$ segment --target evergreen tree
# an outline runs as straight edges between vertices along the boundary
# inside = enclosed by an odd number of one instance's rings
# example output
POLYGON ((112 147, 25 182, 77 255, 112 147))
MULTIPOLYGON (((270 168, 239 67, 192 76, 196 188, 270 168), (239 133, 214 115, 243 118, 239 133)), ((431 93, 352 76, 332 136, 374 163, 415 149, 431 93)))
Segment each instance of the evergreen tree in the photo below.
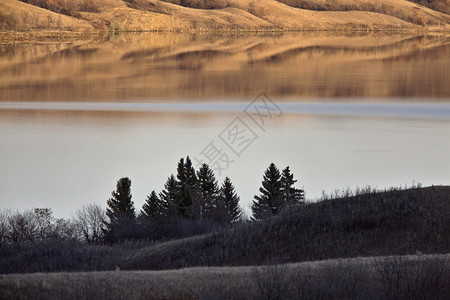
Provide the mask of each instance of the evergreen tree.
POLYGON ((236 193, 233 185, 230 179, 226 177, 221 187, 220 192, 219 201, 225 204, 226 208, 226 217, 225 221, 229 223, 238 222, 242 214, 242 211, 239 205, 240 198, 236 193))
POLYGON ((267 168, 263 177, 262 186, 259 190, 260 190, 260 196, 255 195, 252 207, 253 219, 257 220, 265 218, 271 215, 277 214, 283 205, 283 197, 282 191, 281 176, 279 170, 272 162, 268 168, 267 168))
POLYGON ((294 180, 294 177, 289 168, 289 166, 287 166, 282 172, 282 176, 281 178, 283 198, 284 205, 290 206, 304 202, 304 190, 295 188, 294 185, 297 181, 298 180, 294 180))
POLYGON ((197 217, 193 211, 193 207, 196 202, 197 198, 197 179, 195 170, 192 165, 191 159, 187 155, 186 163, 182 157, 178 164, 177 170, 178 188, 177 206, 178 210, 178 215, 182 217, 189 218, 197 217))
POLYGON ((146 201, 143 206, 140 214, 150 219, 151 218, 156 218, 161 217, 166 215, 166 210, 167 208, 165 204, 158 196, 155 191, 152 191, 150 195, 148 195, 146 201))
POLYGON ((116 190, 112 192, 112 196, 107 202, 108 207, 106 214, 110 220, 111 224, 117 223, 122 218, 135 219, 135 213, 134 204, 132 200, 131 187, 131 181, 128 177, 124 177, 117 181, 116 190))
POLYGON ((166 208, 166 213, 168 217, 173 217, 177 216, 178 212, 179 190, 179 184, 174 175, 171 175, 167 180, 164 186, 164 190, 159 194, 159 198, 163 204, 166 208))
POLYGON ((131 180, 127 177, 117 180, 116 190, 112 192, 112 197, 107 202, 107 209, 106 214, 109 219, 109 223, 106 223, 105 237, 107 241, 114 242, 118 240, 123 240, 132 237, 134 228, 135 214, 134 204, 132 200, 131 187, 131 180))
POLYGON ((200 219, 213 217, 217 213, 216 210, 219 209, 218 198, 219 190, 217 182, 215 178, 213 170, 206 164, 203 164, 197 172, 197 185, 199 194, 197 207, 198 211, 198 215, 200 219))

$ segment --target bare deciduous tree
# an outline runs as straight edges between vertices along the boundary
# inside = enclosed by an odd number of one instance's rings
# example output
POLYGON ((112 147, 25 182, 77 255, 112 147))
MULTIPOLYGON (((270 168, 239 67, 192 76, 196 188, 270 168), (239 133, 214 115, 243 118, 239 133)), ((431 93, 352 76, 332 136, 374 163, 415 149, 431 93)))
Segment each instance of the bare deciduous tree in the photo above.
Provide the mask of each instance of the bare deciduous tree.
POLYGON ((0 210, 0 245, 6 243, 7 241, 9 232, 8 217, 10 214, 10 212, 6 210, 2 210, 1 212, 0 210))
POLYGON ((9 230, 8 239, 13 243, 22 243, 26 241, 32 241, 35 239, 37 227, 35 221, 34 214, 30 211, 26 211, 22 213, 16 213, 8 217, 9 230))
POLYGON ((33 215, 35 226, 36 224, 36 238, 39 240, 43 240, 47 238, 55 237, 56 234, 55 229, 55 220, 53 216, 52 217, 52 213, 51 209, 47 208, 35 208, 34 211, 34 217, 33 215))
POLYGON ((78 229, 84 240, 90 243, 93 242, 97 242, 101 240, 104 227, 105 229, 106 216, 105 211, 97 204, 89 204, 76 212, 75 222, 76 222, 78 229))
POLYGON ((72 239, 78 239, 79 237, 78 231, 78 227, 77 223, 73 220, 68 220, 61 218, 54 220, 55 227, 54 232, 54 236, 60 239, 65 239, 63 240, 72 239))

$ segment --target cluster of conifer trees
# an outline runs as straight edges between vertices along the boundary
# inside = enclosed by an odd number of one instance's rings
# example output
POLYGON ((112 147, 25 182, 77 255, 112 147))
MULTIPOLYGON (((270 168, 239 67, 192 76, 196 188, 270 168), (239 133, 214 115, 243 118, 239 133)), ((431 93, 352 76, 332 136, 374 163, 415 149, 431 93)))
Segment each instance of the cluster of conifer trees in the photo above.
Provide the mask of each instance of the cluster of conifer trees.
POLYGON ((267 168, 263 177, 262 186, 259 190, 261 194, 255 196, 252 205, 253 220, 263 219, 272 215, 278 214, 283 208, 302 203, 304 202, 304 190, 293 187, 297 180, 294 180, 294 176, 288 166, 280 172, 274 163, 271 163, 268 168, 267 168))
MULTIPOLYGON (((147 198, 137 218, 131 193, 131 180, 125 177, 118 180, 116 190, 112 192, 112 197, 108 200, 106 214, 110 221, 106 223, 105 234, 106 240, 115 241, 136 236, 136 224, 143 223, 150 224, 154 231, 156 226, 180 220, 199 221, 205 224, 216 224, 223 225, 235 223, 243 219, 242 209, 239 203, 240 199, 230 178, 226 177, 220 188, 213 171, 207 164, 203 164, 196 172, 193 166, 189 156, 185 159, 181 158, 178 163, 176 176, 172 174, 167 180, 162 191, 158 193, 153 190, 147 198)), ((284 207, 304 202, 304 191, 294 187, 295 180, 288 166, 281 173, 273 162, 265 172, 260 190, 261 194, 255 196, 252 206, 253 220, 259 220, 278 213, 284 207)))

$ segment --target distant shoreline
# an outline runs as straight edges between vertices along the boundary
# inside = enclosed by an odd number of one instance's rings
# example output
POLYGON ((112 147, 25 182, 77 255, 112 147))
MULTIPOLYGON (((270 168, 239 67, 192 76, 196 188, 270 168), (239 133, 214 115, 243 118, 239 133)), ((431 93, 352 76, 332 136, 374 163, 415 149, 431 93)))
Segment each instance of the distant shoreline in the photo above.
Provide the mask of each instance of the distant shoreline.
MULTIPOLYGON (((54 111, 89 112, 113 112, 118 113, 122 112, 161 113, 234 113, 244 111, 248 103, 246 102, 0 102, 0 110, 9 110, 14 111, 19 110, 54 111)), ((301 103, 293 102, 277 102, 283 113, 296 115, 296 114, 319 115, 342 116, 389 117, 396 118, 432 119, 437 120, 449 120, 450 112, 450 105, 443 103, 418 103, 414 104, 408 103, 363 103, 345 102, 336 103, 330 102, 317 103, 305 102, 301 103)))
POLYGON ((116 32, 107 30, 91 31, 57 31, 53 30, 19 31, 0 31, 0 43, 17 42, 45 42, 60 41, 81 40, 106 37, 111 36, 119 36, 123 34, 162 33, 185 34, 225 34, 229 35, 252 34, 272 34, 316 32, 323 32, 341 34, 345 33, 360 34, 416 34, 433 35, 450 34, 450 29, 437 28, 431 29, 380 29, 351 28, 347 29, 335 29, 337 30, 325 29, 321 30, 319 29, 313 30, 309 29, 299 30, 270 29, 260 30, 186 30, 174 29, 144 30, 139 31, 133 30, 116 32))

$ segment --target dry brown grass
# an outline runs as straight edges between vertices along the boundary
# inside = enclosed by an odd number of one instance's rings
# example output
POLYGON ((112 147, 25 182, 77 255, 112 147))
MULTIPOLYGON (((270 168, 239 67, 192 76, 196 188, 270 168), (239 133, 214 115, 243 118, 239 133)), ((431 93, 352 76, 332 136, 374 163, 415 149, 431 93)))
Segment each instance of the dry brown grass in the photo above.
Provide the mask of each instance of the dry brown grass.
POLYGON ((57 13, 79 18, 81 17, 80 12, 99 12, 96 2, 87 0, 73 0, 69 1, 59 0, 20 0, 20 1, 52 11, 57 13))
POLYGON ((378 0, 380 1, 364 0, 357 1, 351 0, 297 0, 277 0, 281 2, 293 7, 321 11, 362 11, 380 13, 380 14, 392 16, 410 23, 422 26, 431 25, 438 25, 441 23, 449 23, 449 16, 444 13, 438 13, 428 8, 414 4, 408 1, 400 1, 378 0))
POLYGON ((95 2, 84 0, 67 1, 57 0, 5 0, 0 3, 0 28, 4 30, 26 31, 33 30, 63 29, 72 31, 99 30, 142 31, 168 30, 173 31, 217 31, 318 30, 373 30, 396 31, 433 29, 446 30, 450 28, 450 17, 446 15, 404 0, 369 0, 321 1, 279 0, 287 4, 272 0, 222 0, 218 1, 208 0, 100 0, 95 2), (316 9, 312 10, 300 9, 296 7, 316 9))
POLYGON ((162 0, 162 1, 174 4, 179 5, 190 8, 199 9, 220 9, 228 7, 228 3, 227 0, 162 0))
POLYGON ((0 2, 0 30, 28 31, 31 30, 47 30, 70 31, 90 31, 94 29, 91 24, 83 20, 56 13, 45 9, 18 1, 7 0, 0 2))
POLYGON ((363 299, 379 299, 394 295, 399 299, 408 299, 431 296, 435 299, 444 299, 448 294, 449 254, 395 257, 377 257, 331 260, 281 265, 254 267, 212 267, 192 268, 168 271, 118 271, 100 272, 12 274, 0 276, 0 293, 4 299, 125 299, 304 299, 363 299))
POLYGON ((421 5, 437 11, 442 12, 446 14, 450 14, 450 1, 448 0, 408 0, 408 1, 419 4, 421 5))

